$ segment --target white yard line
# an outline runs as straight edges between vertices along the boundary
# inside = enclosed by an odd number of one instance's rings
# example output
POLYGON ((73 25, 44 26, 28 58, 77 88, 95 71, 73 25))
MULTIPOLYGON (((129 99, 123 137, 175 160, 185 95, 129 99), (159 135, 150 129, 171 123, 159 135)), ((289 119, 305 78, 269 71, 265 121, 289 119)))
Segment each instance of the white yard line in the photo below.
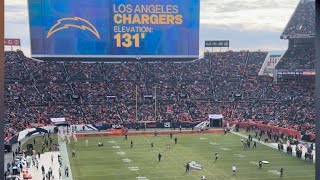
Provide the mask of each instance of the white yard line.
MULTIPOLYGON (((162 150, 158 147, 156 146, 157 149, 161 152, 161 151, 169 157, 169 159, 173 160, 177 165, 181 166, 181 164, 179 164, 179 162, 173 158, 170 157, 167 152, 162 150)), ((209 170, 203 169, 202 170, 202 171, 212 176, 219 175, 221 174, 212 174, 209 170)), ((198 177, 191 172, 191 173, 188 173, 197 179, 199 179, 199 177, 198 177)), ((151 141, 148 139, 144 137, 144 139, 150 143, 151 141)), ((222 174, 226 176, 226 174, 221 171, 219 171, 223 173, 222 174)), ((180 157, 182 156, 177 156, 180 157)))
MULTIPOLYGON (((109 141, 110 144, 113 144, 119 147, 120 148, 114 148, 114 145, 113 147, 112 145, 114 152, 118 153, 116 154, 119 155, 119 158, 120 156, 122 161, 123 159, 124 158, 128 159, 129 158, 125 155, 128 153, 125 153, 125 151, 123 151, 118 143, 119 142, 114 141, 110 142, 112 141, 109 141), (121 155, 118 154, 119 151, 115 151, 116 150, 121 150, 121 152, 124 152, 124 153, 125 154, 121 155)), ((144 177, 146 176, 144 176, 139 172, 140 170, 140 168, 136 166, 131 166, 129 165, 134 164, 134 161, 130 159, 132 161, 130 162, 123 162, 123 163, 128 165, 128 170, 132 172, 135 172, 138 176, 136 177, 144 177), (137 167, 138 170, 133 171, 129 169, 131 168, 129 167, 137 167)), ((148 180, 148 177, 146 177, 147 178, 148 180)))
MULTIPOLYGON (((183 166, 176 161, 178 160, 174 160, 176 159, 170 157, 166 151, 160 149, 159 147, 155 146, 153 146, 159 150, 157 151, 164 153, 162 154, 166 154, 168 158, 174 161, 178 166, 183 166)), ((190 175, 196 178, 198 178, 198 177, 191 173, 189 173, 190 175)), ((151 141, 145 137, 143 138, 150 143, 151 143, 151 141)), ((183 169, 182 167, 182 171, 183 173, 183 169)))

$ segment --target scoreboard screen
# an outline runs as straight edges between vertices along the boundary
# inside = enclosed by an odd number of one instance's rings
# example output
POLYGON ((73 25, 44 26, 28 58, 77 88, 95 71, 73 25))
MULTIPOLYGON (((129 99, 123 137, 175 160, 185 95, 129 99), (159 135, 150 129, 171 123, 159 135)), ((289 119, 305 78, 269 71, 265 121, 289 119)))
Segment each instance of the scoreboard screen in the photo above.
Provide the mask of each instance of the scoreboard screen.
POLYGON ((198 58, 199 52, 199 13, 200 5, 199 0, 66 0, 29 0, 28 4, 29 8, 29 16, 31 43, 31 51, 32 57, 83 57, 116 58, 134 58, 138 57, 159 58, 198 58))

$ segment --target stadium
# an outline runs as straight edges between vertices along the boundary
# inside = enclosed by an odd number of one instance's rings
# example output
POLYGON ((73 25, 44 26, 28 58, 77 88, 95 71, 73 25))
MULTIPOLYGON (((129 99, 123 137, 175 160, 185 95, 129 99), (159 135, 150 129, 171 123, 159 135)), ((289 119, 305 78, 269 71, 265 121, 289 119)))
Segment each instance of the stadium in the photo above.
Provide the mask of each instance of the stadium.
MULTIPOLYGON (((274 179, 315 180, 315 0, 300 0, 278 39, 288 42, 288 49, 281 55, 274 55, 269 51, 232 50, 231 42, 218 40, 205 42, 206 51, 199 56, 199 18, 200 4, 199 0, 175 4, 170 0, 154 5, 141 1, 127 1, 104 3, 94 0, 92 4, 80 12, 73 9, 72 0, 63 9, 59 5, 60 1, 53 2, 41 1, 28 1, 31 47, 31 56, 27 57, 23 51, 11 48, 21 45, 19 39, 6 39, 4 44, 12 49, 5 52, 5 173, 5 179, 116 180, 190 179, 270 180, 274 179), (93 12, 98 20, 79 17, 93 12), (223 51, 211 51, 213 48, 229 48, 223 51), (169 43, 164 40, 171 37, 175 40, 169 43)), ((77 8, 86 7, 86 2, 78 2, 77 8)))

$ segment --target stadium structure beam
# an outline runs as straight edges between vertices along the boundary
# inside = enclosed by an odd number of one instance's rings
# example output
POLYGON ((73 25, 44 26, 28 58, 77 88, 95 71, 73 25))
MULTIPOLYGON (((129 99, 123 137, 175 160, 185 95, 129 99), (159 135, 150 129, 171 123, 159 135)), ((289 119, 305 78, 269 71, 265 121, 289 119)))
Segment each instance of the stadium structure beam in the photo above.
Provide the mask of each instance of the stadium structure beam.
POLYGON ((137 98, 138 91, 137 93, 138 89, 138 87, 136 84, 136 119, 135 117, 136 121, 137 124, 138 120, 138 96, 137 98))
POLYGON ((155 100, 154 104, 155 102, 154 107, 155 109, 154 114, 154 118, 156 122, 157 120, 157 85, 155 85, 155 100))
POLYGON ((320 180, 320 131, 320 0, 316 0, 315 3, 315 13, 316 17, 315 22, 315 28, 316 32, 315 41, 315 45, 316 49, 315 54, 316 59, 315 64, 316 75, 315 86, 316 90, 315 97, 315 104, 316 120, 315 118, 316 124, 316 172, 316 180, 320 180))
MULTIPOLYGON (((0 95, 0 149, 4 152, 4 79, 5 75, 4 70, 4 28, 4 0, 0 0, 0 20, 1 18, 0 25, 0 39, 1 43, 0 46, 2 47, 0 51, 0 95)), ((4 154, 0 157, 1 168, 0 166, 0 176, 3 177, 4 177, 4 154)))

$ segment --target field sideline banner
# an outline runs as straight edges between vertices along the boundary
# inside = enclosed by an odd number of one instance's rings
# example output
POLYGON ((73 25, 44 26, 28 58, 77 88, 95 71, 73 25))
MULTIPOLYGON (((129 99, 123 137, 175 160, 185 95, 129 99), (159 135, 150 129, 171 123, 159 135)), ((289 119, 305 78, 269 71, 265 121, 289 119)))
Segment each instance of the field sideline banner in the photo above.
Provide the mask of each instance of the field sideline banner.
POLYGON ((283 70, 278 70, 277 73, 279 75, 296 75, 311 76, 315 76, 316 74, 317 73, 313 70, 303 70, 289 71, 285 70, 281 71, 283 70))
POLYGON ((142 57, 146 56, 159 57, 167 56, 178 57, 199 57, 199 18, 200 0, 90 0, 83 1, 79 0, 29 0, 28 4, 29 8, 29 12, 31 43, 31 51, 32 57, 85 56, 99 56, 112 57, 125 56, 142 57))

